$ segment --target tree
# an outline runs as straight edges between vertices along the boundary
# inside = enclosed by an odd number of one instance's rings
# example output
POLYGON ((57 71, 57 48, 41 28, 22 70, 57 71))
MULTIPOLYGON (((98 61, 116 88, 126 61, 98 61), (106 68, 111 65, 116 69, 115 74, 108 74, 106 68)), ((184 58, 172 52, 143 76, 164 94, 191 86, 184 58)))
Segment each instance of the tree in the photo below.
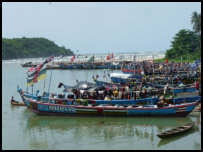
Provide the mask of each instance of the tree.
POLYGON ((26 58, 45 57, 52 56, 52 55, 56 56, 60 56, 62 53, 64 56, 73 55, 73 53, 70 49, 66 49, 64 46, 62 47, 57 46, 54 42, 44 38, 28 38, 22 37, 24 38, 16 38, 10 39, 2 38, 2 59, 7 59, 26 58))
POLYGON ((193 58, 191 59, 199 58, 197 57, 198 49, 199 45, 198 36, 195 32, 188 30, 183 29, 179 31, 173 39, 175 40, 171 41, 172 45, 171 46, 172 48, 168 50, 167 50, 166 54, 166 58, 172 59, 176 59, 182 56, 184 58, 182 59, 187 59, 189 55, 193 58))
POLYGON ((167 56, 164 58, 172 59, 176 59, 182 57, 184 58, 182 59, 188 59, 189 56, 191 60, 198 59, 201 57, 201 14, 199 14, 195 11, 194 11, 191 18, 191 22, 193 25, 193 31, 183 29, 178 32, 173 39, 171 46, 172 48, 167 50, 165 55, 167 56))
POLYGON ((197 34, 201 34, 201 14, 199 14, 195 11, 194 11, 191 18, 191 22, 193 25, 193 29, 197 34))

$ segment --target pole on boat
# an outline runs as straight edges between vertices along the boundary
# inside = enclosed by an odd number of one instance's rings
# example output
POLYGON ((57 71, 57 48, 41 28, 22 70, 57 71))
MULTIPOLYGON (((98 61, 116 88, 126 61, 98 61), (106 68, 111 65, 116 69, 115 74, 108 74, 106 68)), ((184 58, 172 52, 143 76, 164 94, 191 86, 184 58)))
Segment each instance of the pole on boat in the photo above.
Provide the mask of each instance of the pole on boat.
MULTIPOLYGON (((51 68, 51 72, 49 84, 48 92, 49 94, 51 82, 52 74, 52 70, 51 68)), ((53 67, 54 60, 53 59, 52 66, 53 67)))
POLYGON ((31 85, 32 87, 32 96, 33 94, 33 84, 31 85))
POLYGON ((45 82, 46 78, 45 77, 44 82, 43 93, 45 90, 45 82))

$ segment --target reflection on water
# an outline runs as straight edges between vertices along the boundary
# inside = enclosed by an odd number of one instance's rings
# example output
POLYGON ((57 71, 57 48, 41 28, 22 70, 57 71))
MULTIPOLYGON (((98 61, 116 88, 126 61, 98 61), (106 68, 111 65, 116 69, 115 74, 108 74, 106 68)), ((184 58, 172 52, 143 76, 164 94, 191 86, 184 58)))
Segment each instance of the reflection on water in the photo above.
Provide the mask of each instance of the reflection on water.
MULTIPOLYGON (((31 137, 30 142, 30 148, 37 149, 35 148, 45 149, 50 148, 50 143, 64 143, 61 141, 66 141, 66 142, 78 144, 79 143, 83 143, 83 141, 93 140, 98 141, 98 139, 102 139, 102 141, 110 143, 118 139, 125 139, 134 141, 136 140, 143 141, 147 141, 158 148, 162 146, 172 142, 172 141, 180 139, 186 135, 184 135, 166 140, 160 140, 156 135, 169 129, 189 123, 193 122, 190 117, 163 118, 142 117, 130 118, 92 117, 73 117, 51 116, 43 116, 37 115, 33 114, 27 116, 26 128, 24 133, 29 135, 31 137), (62 140, 58 139, 58 134, 63 135, 68 135, 62 140), (50 137, 53 141, 50 142, 50 137)), ((197 126, 197 128, 190 131, 187 135, 199 130, 197 126)), ((200 144, 197 142, 193 148, 198 148, 200 144)))

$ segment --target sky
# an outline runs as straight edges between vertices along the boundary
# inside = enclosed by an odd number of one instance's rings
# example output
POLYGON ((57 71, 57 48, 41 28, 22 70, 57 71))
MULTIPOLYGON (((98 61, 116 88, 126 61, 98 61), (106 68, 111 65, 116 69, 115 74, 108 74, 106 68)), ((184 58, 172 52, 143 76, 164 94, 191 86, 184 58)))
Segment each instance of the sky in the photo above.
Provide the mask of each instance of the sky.
POLYGON ((192 30, 191 17, 193 12, 201 13, 201 2, 57 2, 2 2, 2 38, 17 38, 28 37, 26 38, 41 37, 46 38, 54 42, 59 46, 63 46, 75 52, 77 51, 82 54, 91 53, 113 53, 142 52, 148 52, 165 51, 170 48, 173 38, 181 29, 192 30))

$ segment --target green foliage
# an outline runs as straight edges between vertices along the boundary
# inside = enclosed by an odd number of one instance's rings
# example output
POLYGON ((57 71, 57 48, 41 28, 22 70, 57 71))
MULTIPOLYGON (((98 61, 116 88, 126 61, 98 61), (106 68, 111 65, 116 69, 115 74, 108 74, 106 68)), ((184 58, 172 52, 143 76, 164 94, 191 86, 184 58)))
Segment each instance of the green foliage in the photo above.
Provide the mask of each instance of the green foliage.
POLYGON ((184 60, 191 60, 200 59, 201 57, 201 14, 198 14, 196 11, 192 13, 191 22, 193 25, 193 31, 183 29, 178 32, 173 39, 175 40, 171 41, 171 44, 172 42, 171 49, 166 50, 165 58, 172 59, 180 59, 181 56, 183 59, 184 60))
MULTIPOLYGON (((157 63, 161 63, 159 62, 164 63, 166 59, 167 58, 161 58, 163 59, 155 59, 154 62, 157 63)), ((181 58, 177 59, 169 59, 168 61, 169 63, 172 62, 176 62, 174 63, 181 62, 181 58)), ((191 59, 189 59, 191 60, 187 59, 182 59, 182 62, 187 62, 192 63, 195 61, 191 59)))
POLYGON ((166 51, 166 58, 171 59, 178 59, 182 56, 183 59, 187 59, 190 58, 194 60, 195 59, 199 59, 201 57, 200 40, 201 42, 199 35, 194 32, 189 30, 185 30, 183 29, 178 32, 174 38, 174 40, 170 42, 173 44, 171 46, 172 48, 166 51))
POLYGON ((29 58, 46 57, 54 55, 55 56, 60 56, 61 54, 65 56, 72 55, 73 55, 73 52, 69 49, 65 49, 65 47, 64 46, 60 47, 55 44, 54 42, 44 38, 28 38, 22 37, 24 38, 16 38, 10 39, 2 38, 2 59, 10 59, 25 58, 29 58))
POLYGON ((191 18, 191 23, 193 24, 193 28, 194 32, 198 33, 199 35, 201 32, 201 14, 199 14, 195 11, 194 11, 191 18))

